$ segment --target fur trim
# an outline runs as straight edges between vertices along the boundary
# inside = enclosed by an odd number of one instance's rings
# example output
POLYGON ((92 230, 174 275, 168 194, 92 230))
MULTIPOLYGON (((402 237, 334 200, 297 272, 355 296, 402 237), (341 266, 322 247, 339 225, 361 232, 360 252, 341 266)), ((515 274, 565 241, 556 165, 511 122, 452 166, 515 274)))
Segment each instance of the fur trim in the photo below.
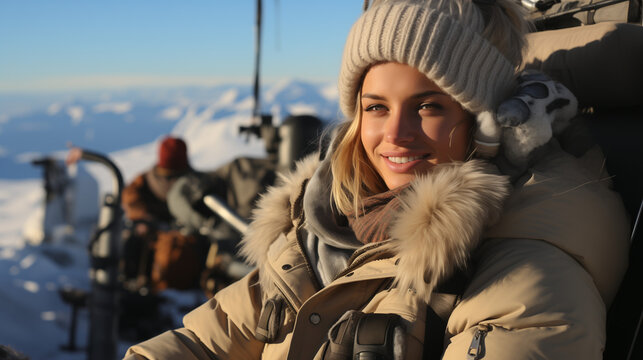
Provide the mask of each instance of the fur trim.
MULTIPOLYGON (((473 160, 463 163, 440 164, 433 172, 415 179, 408 190, 401 197, 402 209, 393 221, 391 228, 392 240, 386 246, 395 254, 399 255, 400 261, 395 281, 398 286, 415 290, 419 296, 428 302, 435 286, 452 274, 456 268, 464 266, 471 252, 476 247, 485 228, 493 224, 499 218, 504 200, 509 194, 509 181, 507 177, 499 175, 493 166, 483 160, 473 160)), ((267 263, 268 250, 281 233, 286 232, 293 226, 290 208, 293 197, 299 195, 303 182, 311 177, 319 165, 318 156, 312 155, 298 163, 296 170, 279 178, 279 184, 271 188, 262 197, 253 213, 253 220, 242 242, 241 253, 250 263, 261 268, 267 263)), ((271 285, 271 281, 260 270, 260 282, 267 290, 271 285)))
POLYGON ((394 220, 391 230, 392 241, 390 245, 394 253, 398 254, 400 258, 399 269, 395 281, 402 289, 409 288, 414 289, 420 297, 428 302, 432 292, 437 284, 451 275, 456 268, 465 266, 469 255, 479 242, 483 230, 497 220, 501 212, 503 202, 509 192, 509 182, 505 176, 494 175, 483 161, 475 160, 463 163, 453 163, 441 165, 431 173, 414 180, 409 190, 402 197, 402 210, 394 220))
POLYGON ((240 254, 251 264, 261 268, 266 261, 269 248, 281 233, 288 231, 292 224, 290 203, 292 194, 297 194, 301 189, 303 182, 311 177, 319 165, 319 154, 314 153, 298 162, 295 170, 285 174, 280 174, 275 185, 271 187, 261 197, 252 213, 252 221, 242 240, 240 254))

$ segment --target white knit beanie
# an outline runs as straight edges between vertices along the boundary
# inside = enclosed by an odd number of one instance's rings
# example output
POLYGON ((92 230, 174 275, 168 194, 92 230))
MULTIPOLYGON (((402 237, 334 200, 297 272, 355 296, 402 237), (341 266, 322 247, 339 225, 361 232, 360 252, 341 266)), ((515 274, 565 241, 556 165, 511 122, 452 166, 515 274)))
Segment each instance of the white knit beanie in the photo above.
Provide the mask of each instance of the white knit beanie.
POLYGON ((467 110, 475 114, 485 111, 494 111, 501 101, 509 96, 514 84, 515 66, 503 54, 481 35, 484 29, 484 20, 480 9, 470 0, 382 0, 364 12, 351 29, 345 46, 339 80, 340 107, 348 120, 355 116, 357 96, 365 71, 373 64, 390 61, 409 65, 419 70, 462 105, 467 110))

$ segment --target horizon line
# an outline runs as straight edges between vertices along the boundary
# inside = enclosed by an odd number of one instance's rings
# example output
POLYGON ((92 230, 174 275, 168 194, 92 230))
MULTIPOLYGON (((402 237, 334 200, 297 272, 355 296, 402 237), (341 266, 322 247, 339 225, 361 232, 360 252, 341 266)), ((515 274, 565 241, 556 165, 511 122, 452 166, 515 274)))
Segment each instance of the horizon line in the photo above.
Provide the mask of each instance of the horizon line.
MULTIPOLYGON (((41 78, 30 81, 16 80, 12 82, 0 81, 0 95, 18 95, 60 93, 67 93, 81 91, 103 91, 146 90, 150 88, 211 87, 225 85, 252 85, 253 81, 250 77, 194 76, 168 75, 100 75, 76 76, 61 76, 41 78)), ((318 83, 335 83, 337 79, 322 78, 278 77, 270 76, 261 80, 261 85, 270 85, 283 81, 300 81, 318 83)))

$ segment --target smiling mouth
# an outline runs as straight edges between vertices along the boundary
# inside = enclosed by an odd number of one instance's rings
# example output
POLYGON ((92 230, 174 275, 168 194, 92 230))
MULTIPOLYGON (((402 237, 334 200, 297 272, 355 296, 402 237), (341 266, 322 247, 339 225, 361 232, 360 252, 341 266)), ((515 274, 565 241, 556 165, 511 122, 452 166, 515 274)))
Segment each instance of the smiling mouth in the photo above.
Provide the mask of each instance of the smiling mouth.
POLYGON ((413 161, 417 160, 422 159, 428 156, 429 155, 425 155, 424 156, 420 156, 400 157, 387 157, 387 159, 391 162, 398 164, 404 164, 413 161))

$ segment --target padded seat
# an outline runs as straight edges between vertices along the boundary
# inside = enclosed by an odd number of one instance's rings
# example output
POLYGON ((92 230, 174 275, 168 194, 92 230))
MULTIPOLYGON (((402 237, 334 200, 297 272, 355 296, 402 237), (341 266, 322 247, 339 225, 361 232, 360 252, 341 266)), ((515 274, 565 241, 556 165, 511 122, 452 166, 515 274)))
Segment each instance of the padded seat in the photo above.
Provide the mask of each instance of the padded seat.
MULTIPOLYGON (((608 312, 607 327, 607 343, 603 359, 643 359, 643 341, 640 327, 643 314, 643 303, 637 291, 643 280, 642 262, 643 258, 643 224, 639 222, 638 229, 634 228, 636 220, 640 213, 643 197, 643 26, 633 24, 607 23, 531 33, 528 37, 528 50, 524 58, 523 67, 542 71, 567 86, 577 97, 582 110, 582 116, 572 123, 582 125, 591 136, 592 141, 600 146, 606 158, 606 167, 613 179, 614 189, 620 194, 632 220, 633 232, 629 267, 618 293, 608 312)), ((578 137, 572 137, 567 146, 579 150, 578 137)))

